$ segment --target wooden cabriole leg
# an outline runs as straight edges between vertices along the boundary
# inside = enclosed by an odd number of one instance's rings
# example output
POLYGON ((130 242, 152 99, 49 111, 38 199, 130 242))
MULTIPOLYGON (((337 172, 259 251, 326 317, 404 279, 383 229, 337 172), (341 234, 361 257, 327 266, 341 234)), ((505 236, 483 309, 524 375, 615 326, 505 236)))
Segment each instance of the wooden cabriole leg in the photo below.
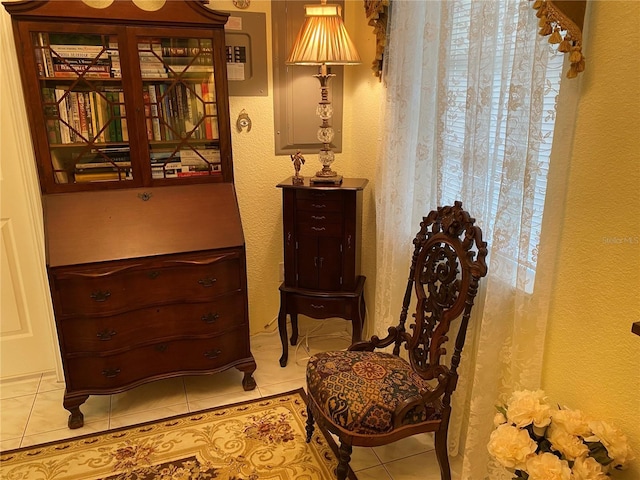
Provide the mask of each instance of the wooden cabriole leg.
POLYGON ((244 372, 244 376, 242 382, 243 389, 247 392, 256 388, 256 382, 252 375, 256 369, 256 365, 255 362, 250 362, 250 363, 239 365, 236 368, 241 371, 244 372))
POLYGON ((314 420, 312 411, 310 407, 311 406, 307 406, 307 413, 306 430, 307 434, 306 441, 308 443, 310 443, 314 430, 315 426, 314 425, 314 420))
POLYGON ((444 429, 441 429, 435 432, 435 446, 436 456, 440 467, 441 475, 441 480, 451 480, 450 466, 448 457, 447 446, 447 430, 446 425, 449 423, 447 422, 444 429))
POLYGON ((287 365, 288 357, 287 326, 286 323, 286 318, 287 314, 286 309, 286 304, 287 300, 285 291, 280 290, 281 295, 280 308, 278 318, 278 327, 282 348, 282 355, 279 361, 281 367, 285 367, 287 365))
POLYGON ((352 451, 352 446, 342 441, 338 452, 338 464, 336 472, 337 476, 337 480, 346 480, 349 469, 349 464, 352 451))
POLYGON ((290 313, 292 330, 292 334, 290 340, 290 344, 294 347, 297 343, 299 334, 298 329, 298 317, 297 313, 293 312, 295 313, 290 313))
POLYGON ((81 395, 77 396, 73 395, 68 395, 65 390, 63 401, 63 407, 71 413, 68 420, 68 429, 74 429, 81 428, 84 424, 84 417, 79 407, 89 398, 89 395, 81 395))

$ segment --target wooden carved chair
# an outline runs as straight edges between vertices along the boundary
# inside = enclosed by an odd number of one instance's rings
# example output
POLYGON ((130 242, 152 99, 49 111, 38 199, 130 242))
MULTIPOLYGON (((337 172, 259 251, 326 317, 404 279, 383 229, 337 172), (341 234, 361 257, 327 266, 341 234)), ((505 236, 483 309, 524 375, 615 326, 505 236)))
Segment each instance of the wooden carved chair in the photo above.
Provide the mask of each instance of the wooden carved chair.
POLYGON ((420 230, 415 238, 409 277, 398 325, 389 328, 386 338, 373 337, 368 341, 355 343, 346 351, 322 352, 311 357, 306 370, 308 398, 307 443, 312 439, 314 420, 340 438, 337 480, 346 479, 353 446, 381 446, 421 432, 435 432, 435 446, 442 480, 451 479, 447 448, 447 432, 451 409, 451 396, 456 387, 458 376, 457 372, 470 315, 478 288, 479 279, 487 274, 486 258, 487 249, 480 229, 458 201, 454 206, 441 207, 422 219, 420 230), (444 357, 449 339, 447 335, 452 321, 461 318, 450 361, 447 366, 444 357), (416 296, 413 320, 407 328, 406 323, 413 292, 416 296), (393 353, 375 351, 393 345, 393 353), (406 354, 408 361, 400 356, 402 346, 406 354))

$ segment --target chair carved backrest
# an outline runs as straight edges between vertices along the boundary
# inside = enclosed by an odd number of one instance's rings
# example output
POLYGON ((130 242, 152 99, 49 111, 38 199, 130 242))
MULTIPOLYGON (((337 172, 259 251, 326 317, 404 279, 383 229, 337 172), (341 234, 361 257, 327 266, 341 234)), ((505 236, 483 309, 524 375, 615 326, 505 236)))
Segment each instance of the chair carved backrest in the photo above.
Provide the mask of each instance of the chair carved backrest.
POLYGON ((394 354, 398 355, 402 344, 407 349, 410 362, 416 373, 426 380, 437 379, 440 385, 436 390, 440 394, 446 392, 450 395, 455 388, 458 367, 471 312, 478 289, 479 279, 487 274, 486 258, 488 245, 482 240, 482 232, 467 212, 463 210, 461 202, 455 202, 454 206, 441 207, 424 217, 419 231, 414 240, 414 250, 399 323, 397 327, 394 354), (446 353, 446 345, 451 322, 462 316, 451 359, 450 366, 442 365, 442 358, 446 353), (405 329, 412 295, 415 291, 416 305, 412 323, 405 329))

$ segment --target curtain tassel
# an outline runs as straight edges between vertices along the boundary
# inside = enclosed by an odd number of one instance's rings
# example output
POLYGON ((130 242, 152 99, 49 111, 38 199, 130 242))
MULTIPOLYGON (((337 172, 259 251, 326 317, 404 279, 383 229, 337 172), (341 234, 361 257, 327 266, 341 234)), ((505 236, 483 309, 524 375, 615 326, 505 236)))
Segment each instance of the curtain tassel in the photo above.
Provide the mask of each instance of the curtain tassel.
POLYGON ((571 51, 572 43, 570 37, 567 35, 560 43, 558 47, 558 51, 563 53, 567 53, 571 51))
POLYGON ((543 24, 545 25, 541 25, 542 27, 539 32, 539 34, 543 36, 550 35, 552 32, 553 31, 551 25, 547 23, 543 24))
POLYGON ((551 44, 560 44, 563 40, 562 36, 561 36, 559 28, 556 27, 553 32, 549 38, 548 42, 551 44))
POLYGON ((580 46, 576 46, 572 48, 569 59, 572 64, 576 64, 580 62, 583 58, 581 51, 581 47, 580 46))

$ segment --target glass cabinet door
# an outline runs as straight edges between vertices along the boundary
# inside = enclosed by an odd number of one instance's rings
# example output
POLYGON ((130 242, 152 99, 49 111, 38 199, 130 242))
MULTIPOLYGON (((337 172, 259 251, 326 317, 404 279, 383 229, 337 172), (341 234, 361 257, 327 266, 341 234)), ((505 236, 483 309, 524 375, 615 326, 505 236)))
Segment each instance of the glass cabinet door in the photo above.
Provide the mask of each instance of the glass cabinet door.
POLYGON ((120 64, 120 53, 117 35, 106 33, 76 33, 49 31, 31 32, 44 113, 53 181, 57 184, 67 184, 93 182, 125 182, 134 180, 129 147, 129 132, 120 64))
POLYGON ((213 42, 211 38, 151 37, 137 36, 137 50, 142 81, 145 127, 148 144, 152 179, 183 178, 199 176, 221 176, 220 143, 213 52, 213 42))

